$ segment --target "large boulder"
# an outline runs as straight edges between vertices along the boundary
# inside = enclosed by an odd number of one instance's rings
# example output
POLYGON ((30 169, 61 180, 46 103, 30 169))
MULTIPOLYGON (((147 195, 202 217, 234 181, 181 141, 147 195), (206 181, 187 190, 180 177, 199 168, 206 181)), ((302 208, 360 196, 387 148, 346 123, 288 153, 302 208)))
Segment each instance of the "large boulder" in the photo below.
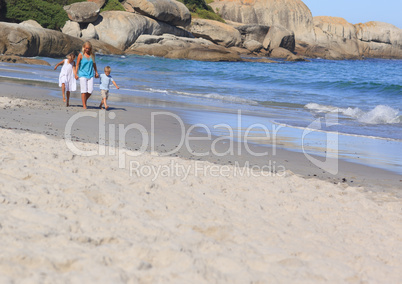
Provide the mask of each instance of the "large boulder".
POLYGON ((125 53, 128 54, 150 55, 176 59, 187 59, 203 61, 241 61, 241 59, 237 52, 233 52, 223 47, 204 39, 197 39, 173 36, 175 35, 166 34, 161 36, 145 35, 141 35, 137 40, 125 53))
POLYGON ((189 32, 156 20, 141 15, 123 11, 108 11, 101 13, 98 20, 93 24, 100 40, 114 46, 119 49, 124 50, 131 46, 141 34, 160 35, 167 33, 183 37, 193 37, 189 32))
POLYGON ((79 23, 71 21, 67 21, 61 30, 62 32, 62 33, 75 37, 81 37, 81 29, 79 23))
POLYGON ((280 58, 284 59, 288 58, 288 57, 293 55, 293 53, 288 50, 281 47, 276 47, 270 51, 270 57, 275 58, 280 58))
POLYGON ((254 40, 248 40, 243 43, 244 48, 245 48, 251 52, 258 52, 262 49, 263 49, 261 42, 254 40))
POLYGON ((175 26, 186 26, 190 24, 191 20, 191 15, 189 10, 184 4, 174 0, 126 0, 124 3, 125 8, 130 12, 135 11, 143 15, 148 16, 157 20, 162 21, 175 26))
POLYGON ((235 27, 240 33, 241 35, 242 41, 243 43, 249 41, 253 40, 258 42, 263 43, 264 39, 268 32, 270 28, 269 26, 259 25, 255 24, 251 24, 249 25, 243 25, 235 27))
POLYGON ((293 32, 283 27, 279 26, 272 26, 269 30, 265 37, 263 41, 263 47, 268 50, 268 49, 271 50, 279 47, 284 48, 290 51, 290 52, 294 52, 295 48, 295 36, 293 32))
POLYGON ((356 29, 356 36, 358 41, 360 53, 361 55, 366 57, 389 58, 402 58, 402 30, 391 24, 380 22, 367 22, 369 23, 355 25, 356 29))
POLYGON ((63 57, 71 52, 80 50, 83 43, 83 41, 77 38, 61 33, 62 32, 42 28, 38 28, 11 23, 0 22, 0 54, 11 55, 15 55, 29 57, 39 56, 52 57, 63 57))
POLYGON ((100 8, 99 5, 93 2, 80 2, 78 3, 74 3, 70 5, 64 6, 64 10, 65 10, 70 20, 80 23, 90 23, 96 21, 98 17, 100 12, 100 8))
POLYGON ((93 24, 90 23, 86 28, 81 30, 81 38, 84 40, 94 39, 98 39, 98 35, 95 28, 93 24))
MULTIPOLYGON (((14 55, 28 57, 40 56, 49 57, 61 58, 72 52, 78 53, 82 48, 84 41, 78 38, 67 35, 57 31, 41 28, 37 28, 29 26, 25 26, 20 24, 8 23, 0 22, 0 54, 9 55, 14 55)), ((91 42, 94 48, 95 52, 106 54, 122 54, 123 52, 115 47, 97 40, 92 39, 91 42)))
POLYGON ((337 17, 320 16, 314 18, 315 45, 314 49, 310 49, 310 52, 314 50, 321 52, 323 48, 318 48, 321 46, 331 51, 324 54, 316 54, 322 57, 332 59, 355 59, 360 58, 360 55, 358 43, 356 35, 356 29, 354 25, 346 21, 345 19, 337 17))
POLYGON ((280 25, 295 33, 295 35, 301 37, 305 34, 311 34, 313 30, 313 19, 310 9, 300 0, 246 0, 216 0, 209 4, 215 11, 221 15, 223 19, 246 24, 256 24, 268 26, 280 25))
POLYGON ((303 55, 309 58, 322 58, 330 60, 341 60, 346 59, 344 55, 339 50, 331 49, 328 47, 314 44, 312 45, 308 44, 304 42, 299 42, 297 45, 296 49, 296 53, 299 55, 303 55))
POLYGON ((239 46, 242 42, 240 32, 233 27, 223 23, 216 21, 212 20, 200 19, 193 19, 189 31, 196 37, 200 37, 211 41, 217 44, 227 47, 235 46, 239 46))

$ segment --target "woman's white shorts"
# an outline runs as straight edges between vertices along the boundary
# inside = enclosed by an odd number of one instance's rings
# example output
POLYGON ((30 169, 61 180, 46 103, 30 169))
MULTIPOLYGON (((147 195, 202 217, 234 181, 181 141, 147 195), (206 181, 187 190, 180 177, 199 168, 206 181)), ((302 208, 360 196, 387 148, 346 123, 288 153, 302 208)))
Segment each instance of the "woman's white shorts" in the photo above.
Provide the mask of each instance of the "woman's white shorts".
POLYGON ((84 77, 81 77, 79 78, 80 84, 81 93, 88 93, 92 94, 93 90, 93 86, 94 82, 92 81, 94 81, 93 77, 89 79, 84 77))

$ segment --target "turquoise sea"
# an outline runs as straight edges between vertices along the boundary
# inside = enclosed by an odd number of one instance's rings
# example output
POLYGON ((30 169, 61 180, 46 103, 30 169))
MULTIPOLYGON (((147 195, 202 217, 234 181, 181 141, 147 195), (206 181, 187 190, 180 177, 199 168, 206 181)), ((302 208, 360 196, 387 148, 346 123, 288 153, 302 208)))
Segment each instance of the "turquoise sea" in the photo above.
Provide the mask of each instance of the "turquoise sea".
MULTIPOLYGON (((286 139, 285 147, 297 149, 306 127, 315 129, 316 135, 310 137, 311 151, 319 154, 323 148, 323 137, 319 138, 326 133, 339 133, 339 151, 342 158, 348 159, 397 172, 402 174, 402 60, 390 60, 370 59, 358 61, 334 61, 319 59, 314 59, 309 62, 280 62, 275 64, 244 62, 202 62, 186 60, 176 60, 145 56, 114 56, 98 55, 96 60, 100 71, 108 64, 112 69, 112 75, 122 89, 111 89, 111 103, 118 104, 130 103, 173 108, 183 112, 183 116, 188 118, 188 123, 203 123, 214 125, 221 123, 236 124, 236 114, 241 111, 247 123, 262 123, 268 127, 282 125, 283 129, 281 133, 286 139), (336 116, 336 123, 321 123, 317 128, 316 121, 323 122, 336 116)), ((0 63, 0 76, 57 83, 59 71, 54 71, 52 67, 0 63)), ((60 59, 42 58, 54 66, 60 59)))

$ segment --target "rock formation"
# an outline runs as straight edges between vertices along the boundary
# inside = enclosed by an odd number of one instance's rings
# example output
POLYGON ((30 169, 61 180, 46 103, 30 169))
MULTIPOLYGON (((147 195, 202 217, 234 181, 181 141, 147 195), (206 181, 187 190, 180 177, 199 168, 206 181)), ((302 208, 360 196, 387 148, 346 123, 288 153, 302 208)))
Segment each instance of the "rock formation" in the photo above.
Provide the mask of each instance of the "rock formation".
POLYGON ((209 5, 226 20, 246 24, 255 24, 269 26, 282 26, 300 36, 304 38, 306 33, 311 33, 313 29, 313 19, 310 9, 300 0, 250 0, 246 1, 240 0, 216 0, 209 5))
MULTIPOLYGON (((34 27, 24 24, 17 24, 0 22, 0 54, 9 55, 15 55, 29 57, 39 56, 50 57, 63 57, 72 52, 76 52, 80 51, 84 42, 81 39, 67 35, 57 31, 42 28, 34 27)), ((107 54, 122 54, 122 51, 114 47, 100 41, 92 40, 95 51, 107 54)))
POLYGON ((93 22, 97 19, 100 12, 100 8, 99 5, 93 2, 79 2, 63 7, 66 12, 70 20, 80 23, 89 23, 93 22))
POLYGON ((67 21, 63 27, 61 31, 62 31, 62 33, 75 37, 81 37, 82 34, 80 26, 78 22, 71 21, 67 21))
POLYGON ((195 37, 199 37, 204 38, 211 41, 215 43, 226 47, 237 46, 241 45, 241 37, 240 32, 236 29, 226 24, 217 21, 202 19, 193 19, 189 30, 195 37))
POLYGON ((251 52, 256 53, 262 50, 263 48, 263 44, 262 46, 261 42, 254 40, 246 40, 243 44, 244 48, 245 48, 251 52))
POLYGON ((390 58, 402 58, 402 30, 390 24, 379 22, 371 22, 364 24, 360 24, 354 25, 347 22, 344 18, 321 16, 323 17, 314 17, 314 38, 306 41, 299 41, 297 45, 296 52, 304 55, 308 57, 317 57, 329 59, 359 59, 363 57, 390 58))
POLYGON ((64 56, 69 53, 75 51, 80 50, 83 42, 77 38, 69 36, 57 31, 10 23, 1 22, 0 25, 0 53, 7 55, 14 55, 30 57, 36 56, 57 57, 64 56))
POLYGON ((138 12, 138 13, 175 26, 186 26, 190 24, 191 20, 191 15, 189 10, 184 4, 174 0, 126 0, 124 3, 124 7, 130 11, 134 11, 138 12))
POLYGON ((295 36, 293 32, 288 30, 287 29, 280 26, 271 26, 263 41, 263 47, 268 50, 268 49, 271 50, 280 47, 288 50, 292 53, 295 49, 295 36))
POLYGON ((116 47, 122 50, 124 50, 131 46, 141 34, 160 35, 167 33, 184 37, 193 37, 190 33, 184 30, 150 18, 137 14, 121 11, 108 11, 102 13, 97 21, 93 23, 96 31, 100 40, 116 47))
POLYGON ((251 40, 253 40, 259 42, 262 44, 270 28, 269 26, 260 25, 254 24, 251 24, 247 25, 240 25, 236 26, 236 29, 240 32, 243 44, 244 43, 251 40))
POLYGON ((356 35, 359 42, 359 51, 361 55, 366 57, 387 58, 402 58, 402 30, 390 24, 381 22, 367 22, 369 23, 355 25, 356 29, 356 35))
POLYGON ((180 59, 186 59, 206 61, 241 61, 241 59, 237 52, 233 52, 221 46, 216 45, 209 41, 204 39, 199 39, 180 37, 168 34, 160 36, 146 35, 141 35, 137 40, 126 52, 127 54, 151 55, 169 58, 180 59))
POLYGON ((89 0, 64 7, 70 19, 60 32, 44 29, 37 23, 31 20, 18 24, 0 23, 0 52, 9 55, 61 57, 72 51, 79 51, 84 40, 90 40, 98 52, 121 54, 124 49, 129 53, 146 54, 176 58, 182 56, 189 59, 218 61, 222 60, 239 61, 241 56, 270 56, 295 61, 303 60, 300 56, 333 59, 358 59, 366 57, 391 58, 402 58, 402 30, 390 24, 375 22, 354 25, 341 18, 333 17, 313 17, 307 6, 300 0, 216 0, 209 5, 226 20, 226 24, 212 20, 196 19, 191 20, 190 12, 183 4, 174 0, 125 0, 123 4, 127 11, 110 11, 99 13, 100 8, 105 4, 105 0, 89 0))

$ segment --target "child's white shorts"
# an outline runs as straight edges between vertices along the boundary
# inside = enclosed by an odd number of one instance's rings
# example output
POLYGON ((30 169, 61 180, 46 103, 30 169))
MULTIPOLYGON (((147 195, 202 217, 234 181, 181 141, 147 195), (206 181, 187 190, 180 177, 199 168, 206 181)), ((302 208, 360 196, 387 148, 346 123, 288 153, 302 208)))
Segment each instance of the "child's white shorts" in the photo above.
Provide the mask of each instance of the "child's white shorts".
POLYGON ((90 95, 93 91, 93 81, 94 81, 93 77, 89 79, 84 77, 81 77, 79 78, 80 84, 81 93, 90 93, 90 95))

